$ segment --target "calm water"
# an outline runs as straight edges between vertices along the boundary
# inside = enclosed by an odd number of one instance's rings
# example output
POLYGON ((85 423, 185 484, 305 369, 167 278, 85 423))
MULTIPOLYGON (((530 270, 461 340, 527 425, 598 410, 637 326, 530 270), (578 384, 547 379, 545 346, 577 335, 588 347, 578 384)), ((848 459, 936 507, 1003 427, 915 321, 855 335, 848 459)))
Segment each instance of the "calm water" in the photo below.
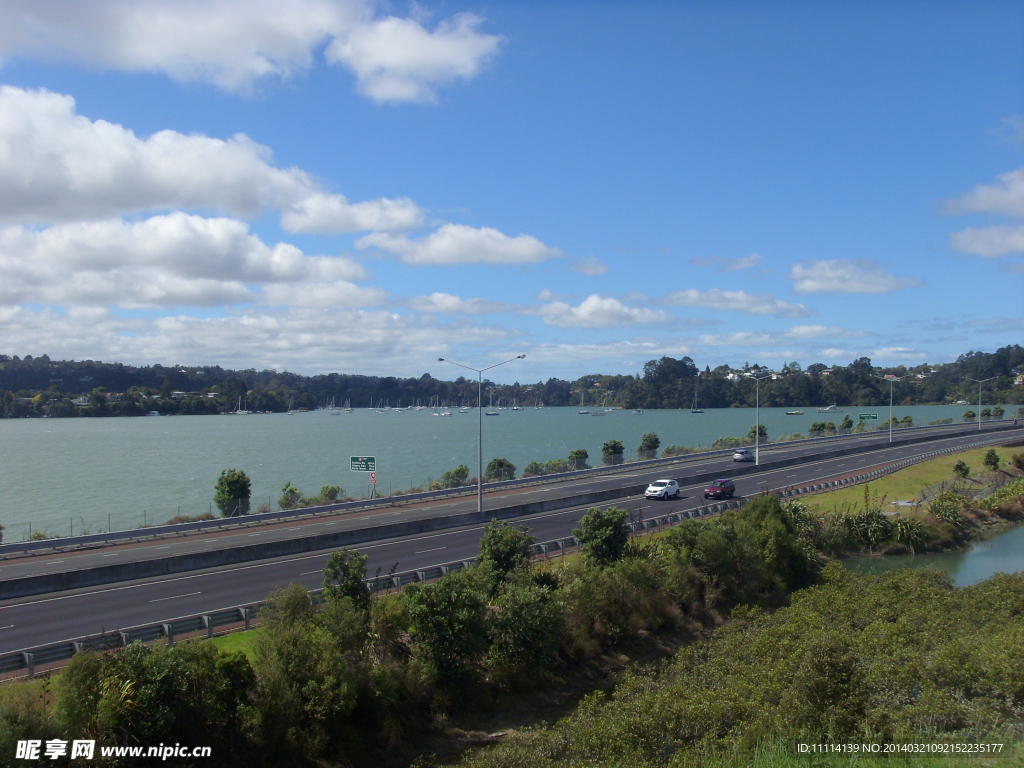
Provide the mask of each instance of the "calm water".
POLYGON ((980 582, 999 572, 1012 573, 1024 570, 1024 526, 1018 526, 990 540, 975 543, 967 550, 954 552, 930 553, 914 556, 907 555, 867 558, 850 558, 843 561, 846 567, 876 574, 901 567, 934 567, 950 575, 957 586, 966 586, 980 582))
MULTIPOLYGON (((177 513, 194 514, 208 510, 220 470, 234 467, 245 470, 252 479, 253 508, 268 500, 275 504, 286 481, 311 496, 328 483, 342 486, 356 498, 368 492, 367 476, 348 471, 349 455, 376 455, 380 492, 419 486, 464 462, 476 475, 477 411, 436 418, 428 410, 380 414, 366 410, 336 416, 324 411, 294 414, 77 419, 0 420, 0 521, 6 528, 5 541, 23 541, 30 528, 63 535, 107 529, 108 521, 117 530, 165 520, 177 513)), ((654 431, 666 445, 706 446, 721 436, 745 436, 755 419, 753 409, 712 409, 701 415, 684 410, 650 411, 639 417, 628 411, 613 411, 599 417, 578 415, 576 408, 502 410, 499 417, 484 417, 484 461, 503 455, 521 470, 528 462, 564 458, 573 449, 586 448, 593 464, 606 440, 619 439, 633 455, 643 434, 654 431)), ((796 432, 806 433, 812 421, 841 421, 843 414, 818 414, 812 406, 801 416, 785 416, 785 409, 761 409, 761 419, 772 438, 796 432)), ((965 406, 910 406, 893 408, 895 417, 912 416, 917 424, 950 417, 959 420, 965 406)), ((888 417, 888 408, 844 408, 855 421, 859 412, 879 414, 878 424, 888 417)))

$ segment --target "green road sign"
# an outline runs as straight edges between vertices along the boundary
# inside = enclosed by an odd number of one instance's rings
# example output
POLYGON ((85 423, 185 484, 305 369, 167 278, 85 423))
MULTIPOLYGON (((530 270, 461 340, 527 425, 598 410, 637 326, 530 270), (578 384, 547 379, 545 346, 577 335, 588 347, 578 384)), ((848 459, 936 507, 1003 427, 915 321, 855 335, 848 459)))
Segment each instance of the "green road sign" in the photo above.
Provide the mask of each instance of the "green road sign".
POLYGON ((877 414, 871 413, 862 413, 858 415, 860 420, 877 420, 877 414))
POLYGON ((376 470, 376 461, 374 456, 350 456, 350 471, 375 472, 376 470))

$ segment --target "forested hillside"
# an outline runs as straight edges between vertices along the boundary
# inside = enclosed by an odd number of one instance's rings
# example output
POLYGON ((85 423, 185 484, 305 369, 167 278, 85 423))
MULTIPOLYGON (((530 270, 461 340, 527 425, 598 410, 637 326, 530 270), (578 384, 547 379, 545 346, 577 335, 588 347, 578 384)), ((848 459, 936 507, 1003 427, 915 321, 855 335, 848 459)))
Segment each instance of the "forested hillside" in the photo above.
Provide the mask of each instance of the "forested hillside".
MULTIPOLYGON (((789 362, 774 370, 757 364, 700 368, 691 358, 650 360, 637 375, 586 375, 572 382, 550 377, 546 382, 503 385, 485 382, 485 399, 506 404, 560 406, 577 405, 637 408, 689 408, 695 400, 701 408, 754 406, 756 385, 750 375, 765 376, 759 389, 762 406, 881 405, 888 402, 890 385, 884 375, 900 377, 893 387, 894 401, 903 405, 948 403, 963 399, 975 404, 978 390, 974 380, 986 379, 984 402, 1018 404, 1024 401, 1021 373, 1024 369, 1024 347, 1014 344, 991 353, 968 352, 950 364, 882 368, 863 357, 843 367, 789 362)), ((427 405, 434 402, 449 406, 476 403, 477 382, 461 377, 449 382, 426 373, 419 377, 364 376, 335 373, 310 376, 270 370, 230 370, 215 366, 134 366, 94 361, 52 361, 47 355, 23 357, 0 355, 0 417, 141 415, 154 410, 164 414, 207 414, 234 410, 243 398, 248 410, 272 412, 350 404, 354 407, 427 405)))

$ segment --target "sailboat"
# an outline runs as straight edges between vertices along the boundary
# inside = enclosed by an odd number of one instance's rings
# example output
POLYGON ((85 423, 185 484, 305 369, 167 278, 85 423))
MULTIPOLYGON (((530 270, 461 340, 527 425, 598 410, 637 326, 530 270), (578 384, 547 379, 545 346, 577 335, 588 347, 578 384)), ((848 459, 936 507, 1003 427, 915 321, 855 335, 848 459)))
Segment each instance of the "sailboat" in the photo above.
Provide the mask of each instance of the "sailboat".
POLYGON ((499 416, 499 413, 493 409, 493 394, 491 394, 489 403, 489 407, 487 411, 486 411, 484 415, 489 416, 499 416))
POLYGON ((584 408, 584 395, 581 391, 581 402, 580 409, 577 414, 584 415, 589 415, 590 411, 584 408))
POLYGON ((691 408, 691 413, 698 414, 704 413, 703 410, 698 408, 697 403, 697 385, 695 382, 695 386, 693 402, 691 408))
POLYGON ((236 409, 233 413, 240 415, 249 415, 251 412, 243 407, 242 402, 242 397, 238 397, 238 403, 236 409))

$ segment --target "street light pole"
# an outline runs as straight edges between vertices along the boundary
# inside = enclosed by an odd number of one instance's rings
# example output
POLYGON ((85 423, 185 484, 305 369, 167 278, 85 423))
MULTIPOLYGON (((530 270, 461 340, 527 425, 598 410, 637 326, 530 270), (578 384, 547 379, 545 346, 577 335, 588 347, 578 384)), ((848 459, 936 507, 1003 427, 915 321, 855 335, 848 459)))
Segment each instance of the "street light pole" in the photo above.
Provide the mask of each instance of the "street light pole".
POLYGON ((886 380, 890 383, 890 394, 889 417, 889 442, 892 443, 893 437, 893 418, 892 414, 893 404, 893 387, 894 383, 901 380, 906 377, 893 377, 879 376, 875 374, 870 374, 874 377, 886 380))
POLYGON ((982 428, 981 406, 982 402, 981 398, 982 394, 982 384, 995 379, 999 377, 992 377, 982 380, 977 380, 966 376, 967 380, 973 381, 979 384, 978 426, 980 431, 982 428))
POLYGON ((759 381, 763 379, 768 378, 774 374, 771 371, 761 376, 756 376, 748 373, 747 376, 755 381, 755 419, 756 423, 754 428, 755 434, 755 466, 759 466, 759 442, 760 428, 761 424, 759 418, 759 381))
POLYGON ((473 371, 478 372, 478 466, 477 489, 477 512, 483 520, 483 508, 482 485, 483 472, 482 451, 482 373, 515 360, 526 359, 524 354, 484 368, 476 368, 439 357, 437 361, 444 362, 473 371))

